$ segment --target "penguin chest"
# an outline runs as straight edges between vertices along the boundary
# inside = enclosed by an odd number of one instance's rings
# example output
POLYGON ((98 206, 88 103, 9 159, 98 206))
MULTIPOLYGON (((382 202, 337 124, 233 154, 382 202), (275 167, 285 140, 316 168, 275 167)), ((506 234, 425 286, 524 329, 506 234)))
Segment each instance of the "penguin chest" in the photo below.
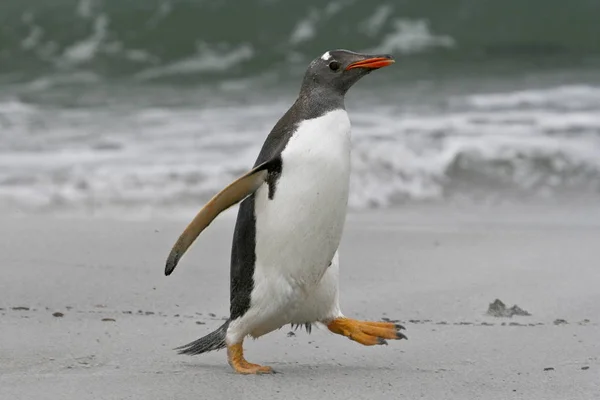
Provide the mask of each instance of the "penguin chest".
POLYGON ((317 118, 300 123, 281 154, 282 164, 281 174, 275 185, 273 196, 269 199, 269 189, 266 184, 256 192, 255 203, 256 231, 256 246, 255 289, 263 285, 283 301, 288 297, 295 297, 299 291, 307 293, 318 284, 331 262, 340 242, 346 214, 349 189, 350 165, 350 123, 346 110, 335 110, 317 118))

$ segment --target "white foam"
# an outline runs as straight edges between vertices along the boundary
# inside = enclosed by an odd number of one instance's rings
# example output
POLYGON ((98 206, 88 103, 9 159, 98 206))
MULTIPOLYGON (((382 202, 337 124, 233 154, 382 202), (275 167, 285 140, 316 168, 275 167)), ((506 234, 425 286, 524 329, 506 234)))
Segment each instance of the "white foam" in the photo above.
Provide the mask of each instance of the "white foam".
POLYGON ((8 119, 9 118, 18 114, 32 114, 36 111, 36 107, 18 100, 12 99, 8 99, 0 102, 0 115, 8 119))
POLYGON ((322 11, 314 8, 310 8, 308 15, 297 23, 292 32, 289 41, 290 45, 297 45, 313 39, 317 36, 317 26, 320 22, 325 23, 342 10, 348 1, 346 0, 340 0, 336 1, 332 1, 325 6, 322 11))
POLYGON ((58 73, 51 75, 38 78, 28 84, 26 89, 33 91, 42 91, 50 88, 64 85, 79 84, 91 84, 99 82, 101 79, 97 74, 85 71, 78 72, 58 73))
POLYGON ((36 25, 30 25, 29 28, 30 30, 28 35, 21 41, 21 45, 22 49, 27 50, 31 50, 37 47, 40 43, 44 32, 42 28, 36 25))
POLYGON ((449 36, 445 35, 436 35, 431 32, 428 21, 423 19, 419 20, 411 20, 402 18, 398 18, 393 21, 394 30, 390 33, 384 36, 381 43, 368 51, 378 53, 392 53, 396 51, 409 54, 425 50, 434 47, 442 47, 451 48, 456 45, 455 40, 449 36))
POLYGON ((319 14, 315 10, 311 10, 308 16, 298 22, 291 35, 289 40, 290 44, 295 45, 308 41, 316 36, 316 24, 319 19, 319 14))
POLYGON ((471 95, 467 97, 468 104, 479 108, 493 109, 494 108, 512 108, 526 106, 545 106, 554 105, 571 108, 578 108, 592 105, 596 106, 600 105, 600 86, 576 85, 565 85, 551 88, 533 89, 503 93, 495 93, 471 95))
POLYGON ((364 22, 361 26, 364 31, 370 36, 374 36, 380 32, 383 28, 386 21, 388 20, 392 13, 393 9, 389 4, 378 5, 373 14, 368 18, 364 22))
MULTIPOLYGON (((11 204, 33 209, 145 209, 147 213, 179 207, 195 210, 225 185, 251 167, 266 135, 291 101, 272 99, 267 102, 239 103, 171 108, 152 107, 137 109, 60 109, 8 99, 0 102, 0 204, 11 204)), ((353 124, 353 151, 350 206, 355 209, 370 207, 390 207, 402 201, 442 200, 456 191, 468 198, 481 184, 486 195, 496 193, 503 187, 529 194, 550 195, 600 189, 600 110, 592 96, 582 95, 592 101, 576 110, 517 106, 501 110, 477 106, 467 107, 473 96, 456 97, 447 110, 410 109, 394 104, 381 107, 370 99, 361 101, 361 108, 348 107, 353 124)), ((573 91, 550 87, 545 93, 555 93, 554 105, 559 104, 560 92, 572 99, 573 91)), ((590 92, 581 88, 574 91, 581 94, 590 92)), ((355 97, 364 99, 365 93, 356 93, 355 97)), ((497 93, 477 96, 501 96, 497 93)))
POLYGON ((248 44, 242 44, 237 47, 230 49, 225 48, 217 50, 203 43, 199 43, 196 55, 180 60, 164 66, 148 69, 137 74, 136 79, 145 80, 168 76, 189 74, 208 71, 219 71, 226 70, 233 67, 238 63, 252 58, 254 54, 252 46, 248 44))
POLYGON ((69 65, 77 65, 92 60, 98 52, 102 43, 105 39, 108 32, 107 30, 109 22, 108 17, 102 14, 97 16, 94 22, 94 28, 92 34, 87 38, 73 44, 65 49, 59 63, 69 65))

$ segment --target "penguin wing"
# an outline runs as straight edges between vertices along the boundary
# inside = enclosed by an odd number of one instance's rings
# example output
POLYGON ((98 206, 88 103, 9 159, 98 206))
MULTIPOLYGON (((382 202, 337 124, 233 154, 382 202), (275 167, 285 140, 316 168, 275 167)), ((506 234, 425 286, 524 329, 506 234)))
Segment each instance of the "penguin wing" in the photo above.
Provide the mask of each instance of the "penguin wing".
POLYGON ((247 173, 230 184, 217 194, 200 210, 196 216, 189 224, 180 236, 171 251, 166 262, 165 275, 170 275, 177 265, 179 261, 186 251, 203 230, 223 211, 234 205, 253 193, 264 183, 271 171, 276 171, 281 160, 276 158, 260 164, 247 173))

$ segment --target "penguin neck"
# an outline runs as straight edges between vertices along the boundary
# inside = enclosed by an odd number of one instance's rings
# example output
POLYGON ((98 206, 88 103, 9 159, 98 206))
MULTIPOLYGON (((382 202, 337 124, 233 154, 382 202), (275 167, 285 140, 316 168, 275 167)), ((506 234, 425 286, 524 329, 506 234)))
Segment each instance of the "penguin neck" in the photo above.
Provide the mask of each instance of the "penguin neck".
POLYGON ((328 87, 314 86, 302 86, 295 105, 303 111, 303 118, 315 118, 325 114, 327 112, 339 109, 345 109, 344 98, 344 94, 338 92, 328 87))

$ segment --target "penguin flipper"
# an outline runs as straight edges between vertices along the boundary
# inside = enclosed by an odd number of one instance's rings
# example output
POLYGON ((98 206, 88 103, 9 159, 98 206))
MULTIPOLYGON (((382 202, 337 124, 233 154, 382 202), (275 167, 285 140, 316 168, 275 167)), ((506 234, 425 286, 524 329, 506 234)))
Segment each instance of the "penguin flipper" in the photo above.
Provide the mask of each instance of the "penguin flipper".
POLYGON ((253 193, 264 183, 268 176, 269 172, 277 166, 278 159, 272 159, 257 166, 247 173, 230 184, 213 197, 198 213, 182 233, 173 247, 167 259, 165 270, 165 275, 170 275, 177 265, 180 259, 198 236, 221 212, 238 203, 253 193))

